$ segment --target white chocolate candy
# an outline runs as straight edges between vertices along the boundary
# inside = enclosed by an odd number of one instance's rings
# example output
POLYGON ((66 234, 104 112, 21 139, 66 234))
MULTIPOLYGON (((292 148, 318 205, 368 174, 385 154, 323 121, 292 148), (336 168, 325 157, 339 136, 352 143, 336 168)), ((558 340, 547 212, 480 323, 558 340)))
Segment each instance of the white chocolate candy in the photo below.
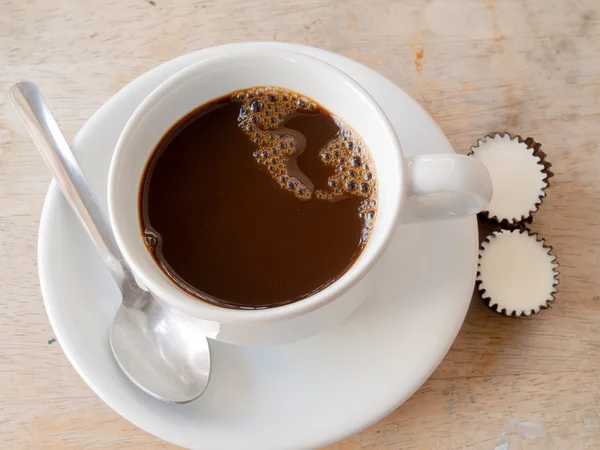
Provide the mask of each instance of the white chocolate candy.
POLYGON ((547 187, 546 174, 540 158, 533 155, 533 150, 516 138, 511 139, 507 133, 503 136, 497 134, 493 137, 487 137, 483 140, 479 140, 477 146, 471 148, 472 156, 482 162, 489 171, 493 187, 493 196, 486 210, 490 217, 496 217, 499 221, 506 219, 513 222, 517 222, 526 218, 534 211, 544 195, 543 189, 547 187))
POLYGON ((487 241, 483 242, 480 252, 478 281, 482 282, 478 288, 482 293, 482 298, 489 301, 489 306, 499 312, 505 310, 506 315, 526 316, 539 312, 540 308, 547 307, 549 302, 554 301, 558 275, 556 257, 550 253, 550 248, 544 247, 544 243, 526 232, 517 230, 500 230, 489 236, 487 241))

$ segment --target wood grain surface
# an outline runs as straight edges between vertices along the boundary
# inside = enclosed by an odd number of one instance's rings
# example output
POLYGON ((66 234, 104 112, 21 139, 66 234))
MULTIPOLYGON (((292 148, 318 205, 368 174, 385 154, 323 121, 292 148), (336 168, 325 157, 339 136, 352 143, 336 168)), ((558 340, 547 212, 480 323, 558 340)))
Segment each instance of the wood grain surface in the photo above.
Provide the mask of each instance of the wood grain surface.
POLYGON ((0 447, 20 449, 173 448, 123 420, 92 393, 69 364, 53 334, 43 308, 36 268, 37 227, 50 176, 6 97, 9 86, 26 78, 38 82, 70 140, 85 121, 120 88, 153 66, 187 52, 215 44, 255 40, 278 40, 314 45, 349 56, 385 74, 421 103, 440 125, 458 152, 466 152, 479 137, 493 131, 509 131, 541 141, 555 172, 550 190, 532 225, 553 246, 560 262, 561 283, 555 306, 530 319, 508 319, 491 312, 475 297, 457 341, 428 382, 406 403, 375 426, 330 448, 334 450, 379 449, 491 449, 495 450, 600 449, 600 107, 600 3, 596 0, 302 0, 106 0, 99 2, 71 0, 0 0, 0 447))

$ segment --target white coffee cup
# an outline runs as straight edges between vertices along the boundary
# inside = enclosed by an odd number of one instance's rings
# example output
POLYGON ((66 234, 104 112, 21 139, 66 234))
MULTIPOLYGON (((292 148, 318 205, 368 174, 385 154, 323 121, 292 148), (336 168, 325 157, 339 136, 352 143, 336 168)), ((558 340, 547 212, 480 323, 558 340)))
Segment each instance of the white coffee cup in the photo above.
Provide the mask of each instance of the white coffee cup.
POLYGON ((344 72, 321 60, 291 51, 260 49, 249 51, 233 51, 201 61, 182 70, 161 83, 139 106, 129 120, 120 137, 111 164, 108 183, 108 201, 110 220, 119 247, 140 282, 161 302, 202 320, 207 337, 236 344, 271 344, 292 341, 319 332, 348 316, 366 297, 365 286, 359 282, 379 259, 399 222, 434 220, 477 213, 489 203, 492 191, 489 175, 483 165, 471 158, 453 154, 434 154, 409 158, 403 156, 400 144, 391 124, 375 100, 356 82, 344 72), (181 289, 168 278, 155 262, 145 246, 139 221, 138 200, 141 180, 150 155, 165 133, 180 119, 199 106, 230 93, 256 86, 276 86, 289 89, 314 100, 341 119, 359 134, 369 149, 374 160, 378 184, 377 219, 368 243, 361 255, 344 275, 331 285, 305 299, 279 307, 260 310, 247 310, 223 308, 197 299, 181 289))

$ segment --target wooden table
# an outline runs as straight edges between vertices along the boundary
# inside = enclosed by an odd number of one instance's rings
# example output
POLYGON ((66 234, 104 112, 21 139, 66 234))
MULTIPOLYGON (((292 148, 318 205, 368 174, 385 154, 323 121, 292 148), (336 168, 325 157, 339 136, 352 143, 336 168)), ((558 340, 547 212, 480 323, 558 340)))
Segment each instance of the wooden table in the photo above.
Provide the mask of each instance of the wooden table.
POLYGON ((35 263, 38 221, 50 176, 6 97, 9 86, 25 78, 37 81, 68 137, 72 138, 91 114, 124 85, 157 64, 191 50, 227 42, 257 40, 290 41, 318 46, 349 56, 377 70, 399 84, 434 116, 458 152, 466 152, 478 137, 499 129, 533 137, 541 143, 556 171, 548 195, 532 226, 553 245, 561 265, 561 288, 554 307, 528 319, 508 319, 491 312, 475 298, 461 332, 444 361, 420 391, 384 421, 330 449, 600 449, 600 45, 600 3, 596 0, 387 0, 247 0, 110 0, 94 2, 71 0, 0 0, 0 440, 2 448, 34 449, 131 448, 173 448, 123 420, 92 393, 69 364, 53 334, 43 308, 35 263))

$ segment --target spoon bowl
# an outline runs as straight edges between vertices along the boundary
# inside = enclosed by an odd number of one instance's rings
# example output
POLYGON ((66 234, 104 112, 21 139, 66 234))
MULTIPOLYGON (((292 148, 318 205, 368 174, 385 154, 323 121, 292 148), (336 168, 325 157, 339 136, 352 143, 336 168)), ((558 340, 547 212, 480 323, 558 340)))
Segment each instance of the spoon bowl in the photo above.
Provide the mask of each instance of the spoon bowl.
POLYGON ((113 353, 120 367, 133 383, 149 394, 163 401, 174 403, 186 403, 200 396, 207 387, 210 376, 210 357, 209 348, 206 338, 199 333, 194 319, 165 305, 160 305, 147 291, 132 294, 139 296, 136 301, 136 307, 127 306, 124 302, 119 308, 112 324, 110 332, 110 342, 113 353))

